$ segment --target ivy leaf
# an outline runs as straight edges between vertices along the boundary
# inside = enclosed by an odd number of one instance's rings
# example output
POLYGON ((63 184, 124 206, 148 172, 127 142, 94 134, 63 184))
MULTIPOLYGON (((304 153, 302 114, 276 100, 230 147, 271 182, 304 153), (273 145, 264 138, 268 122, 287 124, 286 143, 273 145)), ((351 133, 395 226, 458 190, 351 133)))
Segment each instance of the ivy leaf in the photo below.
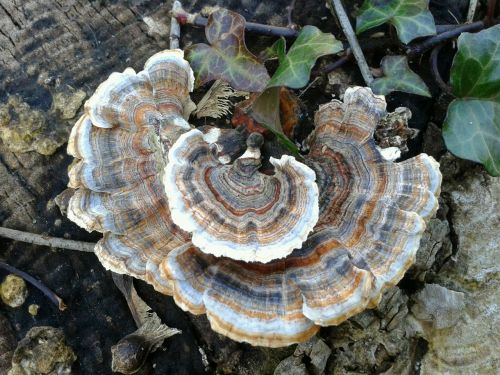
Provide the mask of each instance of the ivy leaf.
POLYGON ((186 56, 195 74, 197 86, 213 80, 220 79, 229 82, 231 86, 237 90, 253 92, 263 91, 270 78, 265 67, 247 48, 244 41, 245 19, 237 13, 224 9, 220 9, 210 14, 205 31, 206 37, 210 45, 204 43, 192 45, 186 49, 186 56))
POLYGON ((280 86, 286 86, 292 88, 301 88, 308 83, 311 70, 319 57, 329 54, 333 54, 342 51, 342 44, 332 34, 321 32, 317 27, 308 25, 300 31, 294 43, 286 55, 286 42, 283 38, 275 42, 263 55, 268 58, 278 57, 280 63, 275 73, 267 85, 266 90, 254 101, 247 113, 258 122, 272 131, 287 148, 295 154, 299 153, 297 147, 286 136, 283 132, 280 119, 280 86))
POLYGON ((280 87, 274 87, 267 89, 260 95, 256 99, 250 108, 249 114, 259 123, 264 124, 272 130, 283 133, 281 125, 279 108, 280 102, 280 87))
POLYGON ((279 63, 282 63, 284 61, 286 54, 286 41, 284 37, 281 37, 281 38, 274 42, 271 46, 266 48, 261 54, 260 56, 262 61, 270 60, 268 59, 278 58, 279 63))
POLYGON ((409 68, 408 62, 406 56, 385 56, 381 62, 381 67, 384 73, 384 77, 376 79, 370 85, 374 93, 385 95, 393 91, 402 91, 408 93, 429 97, 432 97, 424 81, 415 73, 409 68))
POLYGON ((275 134, 281 144, 287 148, 294 156, 299 157, 300 155, 298 148, 283 132, 280 116, 280 110, 279 112, 281 96, 280 93, 281 87, 271 87, 273 88, 266 89, 255 101, 252 105, 249 112, 252 118, 275 134))
POLYGON ((436 29, 433 16, 428 8, 429 0, 365 0, 356 21, 356 31, 358 34, 372 28, 388 22, 395 26, 400 40, 406 44, 416 38, 436 34, 436 29))
POLYGON ((500 104, 492 101, 482 100, 478 100, 458 99, 453 101, 449 107, 443 129, 443 133, 446 144, 449 150, 458 157, 482 163, 490 174, 494 176, 500 176, 500 104))
POLYGON ((447 148, 458 157, 482 163, 490 174, 494 176, 500 176, 500 24, 475 34, 463 33, 458 39, 458 50, 455 56, 451 70, 451 80, 453 91, 459 98, 454 100, 449 107, 443 127, 443 135, 447 148))
POLYGON ((323 33, 316 26, 307 25, 299 33, 295 41, 286 55, 284 57, 284 43, 277 56, 280 57, 280 64, 267 86, 267 88, 279 86, 285 86, 296 89, 305 86, 309 80, 311 70, 318 58, 325 55, 339 53, 343 48, 341 42, 337 41, 331 33, 323 33))
POLYGON ((451 70, 451 74, 450 78, 454 94, 459 97, 469 97, 494 99, 500 97, 500 24, 491 28, 487 29, 475 34, 469 33, 462 33, 458 40, 458 50, 455 56, 451 70))

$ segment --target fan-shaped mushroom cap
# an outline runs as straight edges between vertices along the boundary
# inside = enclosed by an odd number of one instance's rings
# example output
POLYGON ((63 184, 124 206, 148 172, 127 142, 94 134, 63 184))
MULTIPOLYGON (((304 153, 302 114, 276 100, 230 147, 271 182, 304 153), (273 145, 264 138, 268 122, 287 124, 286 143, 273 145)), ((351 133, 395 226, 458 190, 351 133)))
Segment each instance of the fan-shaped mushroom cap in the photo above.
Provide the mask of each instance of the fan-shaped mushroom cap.
POLYGON ((413 262, 427 220, 435 213, 438 207, 437 197, 440 193, 441 177, 438 163, 431 157, 425 154, 397 163, 386 160, 378 150, 373 139, 373 133, 378 121, 385 113, 385 101, 382 97, 373 95, 369 88, 349 88, 344 95, 344 103, 335 100, 320 107, 315 117, 316 128, 309 140, 310 153, 308 157, 308 165, 317 172, 320 191, 320 218, 315 230, 330 229, 338 241, 346 246, 355 261, 366 263, 376 278, 376 286, 372 293, 374 299, 380 298, 380 290, 385 286, 397 283, 413 262))
POLYGON ((307 166, 286 155, 279 159, 270 158, 275 168, 275 175, 269 176, 259 172, 260 163, 260 147, 263 142, 262 135, 254 133, 248 138, 246 152, 231 165, 226 165, 218 159, 211 145, 217 141, 221 133, 220 129, 214 128, 205 134, 195 129, 181 136, 169 152, 169 162, 165 170, 164 183, 173 220, 182 229, 192 233, 192 243, 204 252, 218 256, 226 256, 237 260, 267 262, 273 259, 282 258, 301 246, 318 220, 318 191, 315 181, 315 173, 307 166))
POLYGON ((197 314, 206 313, 213 329, 238 341, 245 341, 255 345, 278 347, 307 340, 318 331, 320 325, 338 324, 354 314, 364 309, 372 287, 373 277, 370 272, 350 260, 349 252, 331 236, 328 230, 311 234, 300 250, 296 250, 284 259, 274 260, 268 263, 249 263, 205 254, 193 246, 186 246, 172 251, 161 266, 161 273, 173 282, 174 300, 182 308, 197 314))
POLYGON ((98 87, 95 93, 85 104, 85 113, 73 127, 68 144, 68 152, 77 159, 69 170, 70 186, 76 190, 69 203, 68 217, 82 227, 90 231, 96 230, 104 233, 104 237, 96 246, 96 254, 105 267, 119 273, 126 273, 149 282, 162 292, 170 292, 169 282, 159 276, 158 265, 170 251, 188 241, 190 236, 177 227, 172 221, 160 176, 164 168, 169 147, 182 134, 191 128, 183 116, 193 106, 188 96, 193 86, 193 73, 180 50, 159 52, 148 60, 143 71, 136 73, 129 68, 122 73, 114 73, 98 87))
POLYGON ((355 314, 378 303, 384 289, 398 282, 413 262, 427 220, 436 212, 441 179, 438 165, 433 158, 423 154, 400 163, 394 163, 383 158, 374 143, 373 132, 379 119, 385 114, 385 98, 373 95, 370 89, 354 88, 345 92, 344 103, 335 100, 321 107, 315 116, 316 128, 309 140, 311 150, 305 161, 316 173, 320 194, 320 208, 319 219, 314 232, 300 249, 294 251, 284 259, 279 259, 266 263, 249 263, 206 255, 191 245, 173 250, 159 268, 162 274, 172 281, 175 302, 184 309, 196 313, 206 313, 213 329, 238 341, 246 341, 255 345, 280 346, 302 341, 314 334, 319 326, 338 324, 355 314))
POLYGON ((72 130, 67 151, 78 160, 70 169, 70 186, 76 190, 69 203, 68 216, 83 228, 105 233, 95 248, 97 255, 106 268, 143 279, 165 294, 171 294, 180 307, 195 314, 206 313, 213 329, 236 340, 258 345, 281 346, 306 340, 322 326, 336 324, 377 303, 385 287, 396 284, 413 262, 426 221, 436 212, 441 179, 437 162, 425 154, 397 163, 384 159, 373 141, 373 132, 379 119, 385 114, 385 100, 364 88, 348 89, 342 102, 336 100, 320 107, 315 118, 316 127, 309 139, 310 152, 306 157, 307 167, 286 156, 274 162, 276 173, 271 177, 257 171, 260 164, 259 138, 253 135, 244 154, 241 136, 236 131, 205 127, 192 131, 182 115, 190 105, 188 92, 192 81, 192 73, 179 51, 166 51, 151 57, 143 71, 136 74, 130 70, 112 75, 86 104, 86 112, 72 130), (312 203, 319 192, 319 208, 312 203), (273 252, 261 252, 269 244, 273 252), (247 262, 230 257, 259 261, 247 262), (315 230, 306 238, 313 225, 315 230))

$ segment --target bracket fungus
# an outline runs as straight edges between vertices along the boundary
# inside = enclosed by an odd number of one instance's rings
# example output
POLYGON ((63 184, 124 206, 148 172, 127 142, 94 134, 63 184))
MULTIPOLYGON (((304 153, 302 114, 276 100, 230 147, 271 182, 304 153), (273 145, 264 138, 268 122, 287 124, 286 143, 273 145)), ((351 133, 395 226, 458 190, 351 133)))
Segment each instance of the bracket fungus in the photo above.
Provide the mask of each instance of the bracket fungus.
POLYGON ((261 164, 260 146, 264 143, 260 133, 253 133, 248 137, 246 152, 229 165, 223 162, 230 160, 222 156, 216 157, 216 145, 221 135, 219 128, 213 128, 205 134, 196 129, 183 134, 169 151, 169 161, 165 169, 164 186, 171 187, 166 190, 172 218, 181 228, 192 233, 192 243, 202 251, 217 256, 225 256, 237 260, 266 262, 289 255, 295 248, 300 248, 318 220, 318 190, 315 180, 315 174, 310 168, 287 155, 277 159, 271 158, 270 162, 275 168, 275 173, 272 177, 257 171, 261 164))
POLYGON ((370 89, 357 87, 346 90, 343 102, 334 100, 320 107, 315 116, 315 129, 307 140, 310 151, 303 164, 288 156, 272 160, 274 175, 259 172, 261 135, 253 134, 245 141, 239 131, 206 126, 194 129, 185 121, 193 107, 189 97, 193 80, 192 71, 179 50, 159 52, 150 58, 141 72, 113 73, 87 102, 84 115, 76 124, 70 136, 68 152, 77 159, 69 171, 71 188, 75 189, 68 206, 68 217, 87 230, 97 230, 105 234, 96 246, 95 253, 106 268, 145 280, 161 292, 172 296, 181 308, 195 314, 206 314, 213 329, 235 340, 271 347, 283 346, 306 340, 322 326, 338 324, 356 313, 376 305, 385 289, 399 281, 413 262, 426 221, 436 212, 441 180, 438 162, 425 154, 397 163, 385 159, 373 139, 375 126, 386 113, 384 97, 373 95, 370 89))

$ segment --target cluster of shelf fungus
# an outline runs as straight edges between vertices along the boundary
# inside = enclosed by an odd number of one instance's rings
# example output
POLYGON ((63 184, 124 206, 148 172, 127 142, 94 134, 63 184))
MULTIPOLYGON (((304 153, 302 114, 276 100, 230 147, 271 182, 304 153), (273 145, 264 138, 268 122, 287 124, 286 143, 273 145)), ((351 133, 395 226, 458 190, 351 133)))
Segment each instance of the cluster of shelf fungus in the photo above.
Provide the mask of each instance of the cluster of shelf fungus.
POLYGON ((181 308, 194 314, 206 314, 214 330, 235 340, 263 346, 277 347, 308 340, 321 326, 336 325, 362 310, 375 306, 386 288, 398 282, 413 262, 426 221, 436 212, 441 180, 438 163, 425 153, 398 163, 385 159, 372 139, 376 125, 386 113, 385 99, 362 87, 347 89, 343 102, 334 100, 320 107, 315 116, 315 129, 307 140, 310 151, 302 163, 287 155, 272 160, 274 175, 260 173, 262 136, 254 133, 245 139, 237 130, 205 126, 194 129, 186 120, 194 106, 188 94, 193 89, 193 74, 181 50, 167 50, 154 55, 146 62, 144 70, 137 73, 130 68, 121 73, 113 73, 86 103, 85 113, 75 125, 70 136, 68 152, 77 159, 70 169, 69 187, 75 189, 68 206, 68 217, 83 228, 102 232, 103 236, 94 251, 105 268, 144 280, 160 292, 172 296, 181 308))

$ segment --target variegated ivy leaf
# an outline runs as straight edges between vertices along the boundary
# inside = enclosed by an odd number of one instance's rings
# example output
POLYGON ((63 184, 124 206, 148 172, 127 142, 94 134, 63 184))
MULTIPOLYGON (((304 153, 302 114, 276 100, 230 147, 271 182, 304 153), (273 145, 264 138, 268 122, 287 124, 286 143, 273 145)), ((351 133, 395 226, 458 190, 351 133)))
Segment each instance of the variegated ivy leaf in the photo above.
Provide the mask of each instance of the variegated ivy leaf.
POLYGON ((270 78, 265 67, 247 48, 244 41, 245 19, 237 13, 224 9, 220 9, 210 14, 205 31, 207 40, 210 45, 204 43, 192 45, 186 49, 186 56, 194 72, 197 86, 213 80, 220 79, 229 82, 231 86, 237 90, 253 92, 260 92, 264 90, 270 78))
POLYGON ((393 91, 398 91, 430 97, 431 95, 426 85, 420 77, 409 68, 408 62, 406 56, 386 56, 381 60, 381 65, 384 75, 382 78, 375 79, 370 85, 374 93, 385 95, 393 91))
POLYGON ((372 28, 388 22, 394 25, 397 31, 399 39, 405 44, 416 38, 436 34, 436 29, 434 19, 428 8, 429 0, 365 0, 356 21, 356 32, 360 33, 372 28))
POLYGON ((303 28, 299 33, 297 38, 286 55, 284 55, 285 45, 283 42, 276 46, 276 53, 280 60, 280 64, 267 86, 267 88, 279 86, 285 86, 296 89, 305 86, 309 80, 311 70, 319 57, 340 52, 343 48, 341 43, 330 33, 323 33, 317 27, 308 25, 303 28))
POLYGON ((477 33, 462 33, 458 40, 458 50, 453 62, 451 70, 451 82, 454 94, 458 96, 449 106, 443 128, 443 136, 447 147, 455 155, 462 158, 482 163, 490 174, 494 176, 500 176, 500 24, 477 33))

